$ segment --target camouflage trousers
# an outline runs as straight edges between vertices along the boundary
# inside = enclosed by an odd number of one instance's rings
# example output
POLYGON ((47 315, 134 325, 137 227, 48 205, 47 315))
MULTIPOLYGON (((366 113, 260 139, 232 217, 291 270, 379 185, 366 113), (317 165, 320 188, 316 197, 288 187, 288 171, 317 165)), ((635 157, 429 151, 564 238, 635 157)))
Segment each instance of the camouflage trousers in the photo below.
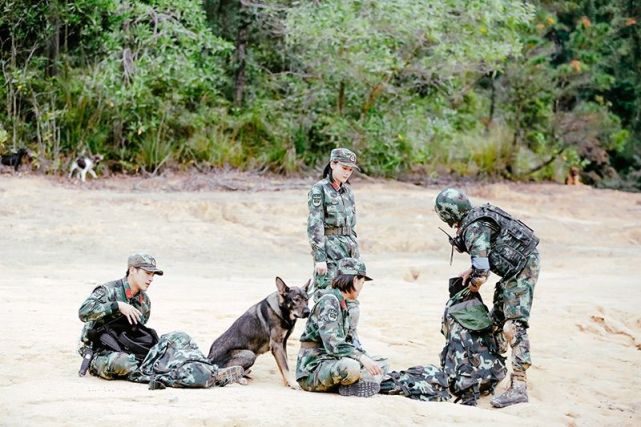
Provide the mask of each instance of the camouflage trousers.
POLYGON ((389 370, 389 363, 387 359, 379 357, 371 357, 381 368, 383 375, 371 376, 358 360, 345 357, 337 360, 327 360, 323 361, 318 365, 313 374, 298 380, 299 384, 303 390, 317 392, 325 392, 336 391, 339 385, 349 385, 361 380, 381 383, 383 377, 389 370))
POLYGON ((514 372, 524 372, 531 366, 530 345, 527 329, 533 300, 533 294, 540 270, 540 254, 535 250, 528 258, 524 268, 517 274, 505 280, 501 280, 496 284, 493 301, 492 318, 499 332, 503 333, 512 350, 512 366, 514 372))
POLYGON ((102 351, 93 357, 90 366, 90 374, 109 380, 114 379, 125 379, 138 368, 139 364, 134 355, 121 352, 102 351))

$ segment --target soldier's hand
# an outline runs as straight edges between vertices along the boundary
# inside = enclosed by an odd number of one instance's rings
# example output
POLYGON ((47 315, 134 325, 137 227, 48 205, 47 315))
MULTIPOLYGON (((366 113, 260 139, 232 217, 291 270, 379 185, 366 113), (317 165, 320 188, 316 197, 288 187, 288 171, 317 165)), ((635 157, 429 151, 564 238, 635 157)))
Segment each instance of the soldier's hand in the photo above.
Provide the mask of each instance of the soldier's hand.
POLYGON ((318 275, 322 276, 326 274, 327 274, 328 269, 327 264, 326 262, 316 262, 315 265, 315 273, 318 275))
POLYGON ((137 309, 131 305, 127 303, 119 301, 118 304, 119 311, 125 316, 130 324, 137 324, 142 316, 142 313, 137 309))
POLYGON ((359 359, 361 363, 370 374, 374 376, 378 375, 382 375, 383 373, 379 365, 375 362, 369 357, 364 354, 359 359))
POLYGON ((464 283, 466 282, 472 271, 472 268, 470 268, 460 273, 459 276, 460 277, 462 278, 464 283))
POLYGON ((468 289, 472 292, 477 292, 479 291, 481 286, 487 279, 483 277, 475 277, 469 280, 468 289))

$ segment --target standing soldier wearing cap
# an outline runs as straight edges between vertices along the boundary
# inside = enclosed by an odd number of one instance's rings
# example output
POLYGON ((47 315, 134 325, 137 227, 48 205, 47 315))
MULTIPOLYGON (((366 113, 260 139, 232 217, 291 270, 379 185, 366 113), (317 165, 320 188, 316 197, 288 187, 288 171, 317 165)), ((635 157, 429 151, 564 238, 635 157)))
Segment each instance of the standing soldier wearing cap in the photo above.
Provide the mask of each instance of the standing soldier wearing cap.
MULTIPOLYGON (((328 288, 336 274, 338 263, 341 259, 349 257, 360 258, 357 237, 354 228, 356 224, 356 210, 354 196, 349 184, 349 179, 354 169, 358 169, 356 162, 356 155, 347 148, 336 148, 331 151, 330 161, 324 170, 322 179, 313 186, 308 195, 309 216, 307 230, 314 261, 314 280, 308 292, 316 300, 321 296, 318 291, 328 288)), ((353 301, 349 306, 351 323, 348 337, 357 347, 361 347, 356 331, 359 315, 358 301, 353 301)))
MULTIPOLYGON (((85 322, 81 337, 81 346, 80 353, 85 357, 90 342, 89 335, 92 330, 120 316, 124 316, 130 324, 144 324, 148 321, 150 314, 150 300, 146 292, 153 280, 155 275, 163 275, 163 271, 157 268, 155 259, 148 254, 134 254, 129 257, 127 271, 124 278, 101 285, 95 288, 79 309, 79 316, 81 321, 85 322)), ((90 362, 90 372, 94 375, 107 379, 125 378, 139 366, 134 355, 120 352, 100 351, 94 355, 90 362)))
POLYGON ((467 252, 471 257, 471 268, 461 275, 471 292, 477 292, 492 271, 502 278, 495 286, 492 316, 499 340, 506 338, 512 350, 512 367, 511 386, 502 394, 493 398, 490 404, 499 408, 528 401, 526 371, 531 364, 529 338, 527 332, 535 285, 538 279, 540 268, 540 257, 537 247, 539 240, 528 226, 501 209, 490 204, 473 207, 465 194, 455 189, 448 188, 439 193, 435 202, 435 210, 442 221, 457 229, 456 238, 450 238, 450 243, 460 252, 467 252))
POLYGON ((357 348, 348 338, 351 313, 348 309, 348 301, 356 301, 366 281, 372 280, 367 276, 364 262, 353 258, 343 258, 338 264, 336 276, 332 283, 332 287, 322 294, 312 309, 301 338, 301 345, 297 359, 296 380, 305 391, 328 392, 338 391, 340 395, 369 397, 379 392, 382 376, 386 373, 388 366, 386 359, 372 358, 361 348, 357 348))

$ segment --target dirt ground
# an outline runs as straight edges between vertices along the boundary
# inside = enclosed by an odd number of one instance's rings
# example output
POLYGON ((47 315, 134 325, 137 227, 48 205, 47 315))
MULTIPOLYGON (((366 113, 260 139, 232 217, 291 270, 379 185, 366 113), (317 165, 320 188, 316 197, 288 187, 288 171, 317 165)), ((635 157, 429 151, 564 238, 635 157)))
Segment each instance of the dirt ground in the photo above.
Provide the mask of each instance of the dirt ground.
MULTIPOLYGON (((307 193, 312 180, 287 180, 230 173, 225 175, 194 175, 157 178, 116 178, 80 183, 32 176, 0 175, 0 338, 0 425, 326 425, 330 423, 361 425, 517 425, 641 426, 641 195, 558 185, 475 184, 464 187, 475 203, 491 201, 516 215, 533 227, 541 240, 542 272, 536 288, 530 328, 533 364, 528 373, 530 402, 496 411, 485 396, 476 409, 449 403, 426 403, 395 396, 379 395, 366 399, 303 392, 283 387, 273 358, 268 354, 258 358, 250 385, 200 390, 169 389, 150 392, 145 385, 77 376, 81 359, 75 350, 82 325, 76 311, 95 285, 122 277, 129 253, 144 250, 154 255, 166 275, 156 278, 149 291, 153 306, 149 325, 161 333, 180 329, 190 334, 206 354, 212 341, 251 305, 275 290, 274 276, 299 286, 311 275, 312 261, 306 235, 307 193)), ((456 253, 453 266, 449 265, 450 250, 433 209, 433 201, 440 188, 355 178, 353 184, 357 200, 361 253, 374 280, 361 293, 360 337, 370 353, 388 356, 393 370, 437 362, 444 341, 440 333, 440 319, 447 296, 447 279, 468 267, 469 259, 456 253)), ((298 323, 288 346, 289 364, 294 367, 303 322, 298 323)), ((495 278, 480 290, 486 302, 491 302, 495 278)))

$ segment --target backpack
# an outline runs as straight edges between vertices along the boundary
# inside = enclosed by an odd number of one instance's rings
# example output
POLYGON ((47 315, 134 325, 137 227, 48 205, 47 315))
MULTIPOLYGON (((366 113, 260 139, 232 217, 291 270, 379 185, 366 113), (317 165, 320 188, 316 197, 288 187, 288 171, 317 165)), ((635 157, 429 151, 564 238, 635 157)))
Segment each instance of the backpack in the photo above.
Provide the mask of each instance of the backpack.
POLYGON ((134 355, 137 361, 142 361, 147 355, 153 346, 157 344, 159 340, 158 336, 155 330, 144 325, 140 324, 130 324, 125 316, 119 316, 93 329, 88 332, 88 337, 92 344, 94 351, 111 351, 128 353, 134 355))
POLYGON ((149 389, 161 389, 166 387, 187 388, 206 388, 216 385, 226 385, 216 383, 214 375, 218 370, 218 366, 210 362, 202 353, 189 335, 183 332, 175 331, 161 336, 159 341, 149 352, 137 370, 130 374, 129 380, 136 382, 149 383, 149 389))
POLYGON ((381 383, 380 393, 391 395, 402 395, 409 398, 423 401, 440 402, 449 400, 451 396, 448 391, 448 380, 447 376, 442 369, 434 365, 428 365, 424 366, 415 366, 403 371, 394 371, 390 372, 386 375, 381 383))

